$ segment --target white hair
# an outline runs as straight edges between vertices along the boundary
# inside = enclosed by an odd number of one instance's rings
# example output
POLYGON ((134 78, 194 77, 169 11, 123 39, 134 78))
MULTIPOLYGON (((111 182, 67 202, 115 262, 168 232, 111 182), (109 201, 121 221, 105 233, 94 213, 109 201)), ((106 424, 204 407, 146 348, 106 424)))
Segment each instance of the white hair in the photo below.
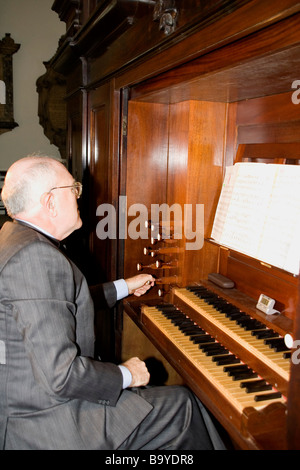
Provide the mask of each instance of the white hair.
POLYGON ((50 191, 50 189, 56 185, 56 171, 54 163, 59 161, 49 157, 31 155, 20 160, 15 163, 14 166, 22 165, 23 161, 30 164, 25 166, 24 171, 18 172, 17 176, 13 174, 9 177, 6 177, 1 195, 8 214, 13 218, 18 214, 28 210, 38 203, 41 196, 44 192, 50 191))

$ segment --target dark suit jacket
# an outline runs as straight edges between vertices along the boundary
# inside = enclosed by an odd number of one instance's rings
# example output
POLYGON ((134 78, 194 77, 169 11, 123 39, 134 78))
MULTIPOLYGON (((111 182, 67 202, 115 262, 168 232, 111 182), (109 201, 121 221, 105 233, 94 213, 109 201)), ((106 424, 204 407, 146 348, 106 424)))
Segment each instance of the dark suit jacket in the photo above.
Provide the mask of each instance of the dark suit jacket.
MULTIPOLYGON (((44 235, 24 225, 14 222, 7 222, 0 231, 0 448, 9 449, 116 449, 130 434, 151 410, 152 406, 136 394, 122 389, 122 374, 116 365, 93 360, 94 340, 94 309, 86 280, 77 267, 44 235)), ((115 300, 115 291, 110 283, 103 288, 111 306, 115 300)))

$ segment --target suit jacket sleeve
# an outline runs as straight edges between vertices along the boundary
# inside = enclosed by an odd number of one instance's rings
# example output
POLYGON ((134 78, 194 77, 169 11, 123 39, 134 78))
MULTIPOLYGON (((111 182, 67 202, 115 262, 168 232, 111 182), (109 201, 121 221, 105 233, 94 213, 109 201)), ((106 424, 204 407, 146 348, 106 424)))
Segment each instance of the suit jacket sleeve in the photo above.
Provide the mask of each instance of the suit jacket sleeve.
POLYGON ((90 286, 90 291, 96 310, 108 306, 110 309, 114 306, 117 300, 117 294, 115 286, 113 282, 109 282, 93 286, 90 286))
POLYGON ((44 242, 35 242, 21 249, 8 263, 5 268, 4 285, 20 335, 24 342, 25 351, 30 361, 35 381, 49 393, 65 398, 79 398, 100 403, 104 402, 114 405, 117 401, 122 389, 122 374, 116 365, 97 361, 91 358, 94 345, 93 322, 93 310, 88 287, 79 270, 74 270, 74 265, 52 244, 44 242))

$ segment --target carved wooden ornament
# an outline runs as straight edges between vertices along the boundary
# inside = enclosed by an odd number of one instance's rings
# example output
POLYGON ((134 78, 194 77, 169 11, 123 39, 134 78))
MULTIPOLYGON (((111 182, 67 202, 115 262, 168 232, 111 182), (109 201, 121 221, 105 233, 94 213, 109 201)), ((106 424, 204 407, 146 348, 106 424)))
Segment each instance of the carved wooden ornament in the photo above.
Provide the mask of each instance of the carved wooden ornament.
POLYGON ((16 44, 7 32, 5 36, 0 42, 0 134, 11 130, 19 125, 14 121, 13 110, 13 78, 12 55, 19 50, 21 44, 16 44))
POLYGON ((157 0, 154 9, 153 20, 159 22, 159 29, 163 31, 167 35, 168 35, 175 31, 178 14, 178 12, 175 4, 175 0, 157 0))

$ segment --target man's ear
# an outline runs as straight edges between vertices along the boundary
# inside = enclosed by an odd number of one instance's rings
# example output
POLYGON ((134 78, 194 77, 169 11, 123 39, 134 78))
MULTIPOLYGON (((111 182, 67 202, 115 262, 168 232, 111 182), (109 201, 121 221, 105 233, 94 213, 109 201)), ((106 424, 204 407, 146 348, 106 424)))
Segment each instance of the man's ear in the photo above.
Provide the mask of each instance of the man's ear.
POLYGON ((56 217, 57 213, 55 204, 55 200, 53 194, 50 192, 46 193, 43 193, 40 201, 43 207, 44 207, 51 217, 56 217))

